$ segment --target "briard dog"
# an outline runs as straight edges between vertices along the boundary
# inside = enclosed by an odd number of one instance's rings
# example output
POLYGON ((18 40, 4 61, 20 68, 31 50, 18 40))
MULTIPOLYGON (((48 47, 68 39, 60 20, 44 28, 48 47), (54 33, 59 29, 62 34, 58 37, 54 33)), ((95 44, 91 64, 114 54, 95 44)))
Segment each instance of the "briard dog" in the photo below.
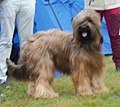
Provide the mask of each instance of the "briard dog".
POLYGON ((18 64, 14 64, 11 60, 7 59, 6 62, 8 66, 8 73, 17 79, 22 80, 27 80, 29 81, 27 94, 35 98, 53 98, 58 96, 58 95, 54 90, 52 84, 55 70, 57 70, 63 73, 64 74, 70 75, 71 79, 72 79, 76 92, 78 96, 86 96, 91 95, 95 93, 100 93, 108 91, 104 84, 103 79, 104 70, 103 55, 101 51, 101 46, 100 42, 101 36, 100 29, 101 25, 100 18, 99 14, 92 10, 84 10, 82 11, 76 15, 72 22, 73 32, 63 31, 57 29, 53 29, 51 30, 38 32, 32 36, 29 37, 26 43, 21 51, 20 58, 18 62, 18 64))

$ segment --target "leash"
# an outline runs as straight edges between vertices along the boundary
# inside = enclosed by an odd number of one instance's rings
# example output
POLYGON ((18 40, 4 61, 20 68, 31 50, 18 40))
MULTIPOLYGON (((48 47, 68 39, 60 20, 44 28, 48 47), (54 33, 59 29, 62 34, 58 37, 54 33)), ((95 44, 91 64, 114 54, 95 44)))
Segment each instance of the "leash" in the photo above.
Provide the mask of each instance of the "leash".
POLYGON ((57 16, 55 12, 51 3, 50 4, 50 0, 44 0, 49 2, 47 3, 49 4, 52 11, 56 19, 59 26, 61 30, 63 30, 62 25, 61 27, 60 21, 59 21, 57 16))
POLYGON ((91 2, 94 2, 94 0, 90 0, 89 3, 90 6, 91 2))

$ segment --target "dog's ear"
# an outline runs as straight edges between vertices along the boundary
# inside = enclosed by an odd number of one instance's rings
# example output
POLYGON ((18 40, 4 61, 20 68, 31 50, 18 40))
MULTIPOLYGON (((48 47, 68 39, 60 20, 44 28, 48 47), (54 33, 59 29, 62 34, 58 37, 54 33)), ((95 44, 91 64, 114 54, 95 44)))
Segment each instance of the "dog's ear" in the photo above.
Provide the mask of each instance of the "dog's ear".
POLYGON ((77 46, 80 45, 80 38, 81 37, 77 36, 76 31, 74 31, 73 34, 72 42, 76 44, 77 46))
POLYGON ((103 37, 100 31, 100 28, 98 27, 94 28, 96 29, 94 34, 92 35, 94 35, 94 39, 97 45, 99 45, 103 43, 103 37))
MULTIPOLYGON (((101 37, 98 36, 97 38, 97 36, 94 38, 95 40, 96 45, 100 45, 100 43, 101 37)), ((97 35, 98 35, 98 34, 97 33, 97 35)))

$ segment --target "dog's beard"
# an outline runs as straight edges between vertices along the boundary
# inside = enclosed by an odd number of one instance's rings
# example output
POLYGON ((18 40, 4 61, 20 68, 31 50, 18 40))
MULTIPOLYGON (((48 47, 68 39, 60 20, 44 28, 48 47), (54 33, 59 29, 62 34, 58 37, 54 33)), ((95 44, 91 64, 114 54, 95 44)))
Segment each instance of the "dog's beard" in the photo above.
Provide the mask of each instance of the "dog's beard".
POLYGON ((89 27, 82 27, 84 28, 80 27, 78 29, 79 41, 81 44, 82 45, 90 45, 93 41, 92 35, 91 31, 89 27))

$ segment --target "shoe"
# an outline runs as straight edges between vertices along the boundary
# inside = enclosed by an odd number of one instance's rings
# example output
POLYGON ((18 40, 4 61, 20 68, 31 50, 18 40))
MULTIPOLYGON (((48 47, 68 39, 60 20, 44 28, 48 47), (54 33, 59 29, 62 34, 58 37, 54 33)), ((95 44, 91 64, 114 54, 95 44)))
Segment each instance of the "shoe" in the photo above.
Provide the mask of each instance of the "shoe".
POLYGON ((118 98, 119 97, 120 99, 120 93, 116 94, 114 94, 113 97, 118 98))
POLYGON ((116 67, 116 71, 119 72, 120 72, 120 67, 116 67))
POLYGON ((7 82, 5 81, 0 80, 0 86, 7 86, 7 82))

